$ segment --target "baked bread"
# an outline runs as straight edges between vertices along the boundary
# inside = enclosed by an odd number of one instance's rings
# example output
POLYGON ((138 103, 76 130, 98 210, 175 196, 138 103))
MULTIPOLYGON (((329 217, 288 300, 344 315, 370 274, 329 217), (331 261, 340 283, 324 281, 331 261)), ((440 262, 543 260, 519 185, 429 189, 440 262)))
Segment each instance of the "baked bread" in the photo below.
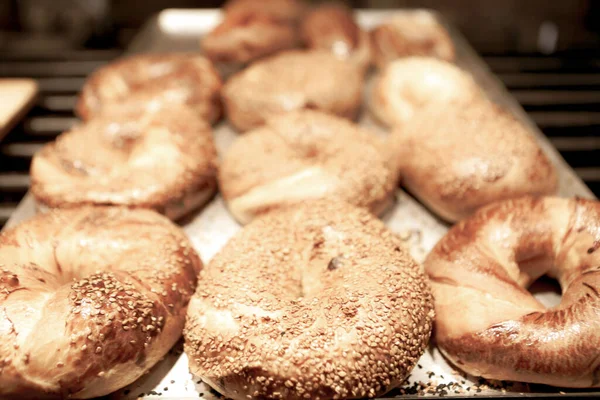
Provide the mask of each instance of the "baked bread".
POLYGON ((565 387, 599 387, 598 374, 600 363, 600 203, 594 200, 525 197, 496 203, 485 207, 468 219, 454 226, 426 258, 425 266, 434 290, 436 314, 435 328, 437 344, 448 359, 465 372, 490 379, 523 381, 565 387), (562 289, 562 299, 558 306, 546 308, 526 288, 544 274, 558 280, 562 289))
POLYGON ((455 50, 454 45, 448 33, 431 12, 415 10, 398 13, 372 30, 371 37, 374 63, 380 68, 384 68, 389 63, 403 57, 415 56, 432 57, 451 62, 455 60, 455 50))
POLYGON ((71 207, 88 204, 129 206, 153 209, 173 219, 177 219, 207 202, 216 191, 217 155, 210 127, 192 111, 184 106, 142 110, 125 108, 106 113, 68 131, 34 155, 30 171, 32 192, 39 206, 44 208, 71 207))
POLYGON ((420 111, 410 123, 394 131, 392 139, 397 156, 403 185, 423 203, 442 218, 449 221, 457 221, 470 215, 480 207, 499 200, 514 198, 526 195, 546 195, 555 193, 557 188, 557 176, 553 166, 528 130, 510 113, 491 103, 479 102, 466 107, 457 106, 444 108, 434 105, 420 111))
POLYGON ((369 33, 361 28, 355 20, 352 10, 341 3, 325 3, 311 10, 302 21, 301 30, 303 40, 308 49, 319 49, 328 51, 342 59, 349 60, 366 70, 371 64, 371 45, 369 33))
POLYGON ((227 63, 244 64, 256 59, 287 49, 298 47, 299 41, 298 23, 306 8, 302 1, 292 0, 261 0, 259 7, 253 0, 237 0, 228 2, 224 7, 224 17, 222 22, 210 32, 202 38, 201 45, 204 54, 213 61, 227 63))
POLYGON ((453 104, 461 104, 465 106, 474 101, 482 101, 485 97, 478 85, 468 73, 449 63, 432 58, 422 57, 408 57, 390 63, 376 76, 375 81, 371 89, 369 106, 372 113, 380 122, 389 127, 400 127, 407 123, 422 109, 435 102, 441 111, 453 104))
POLYGON ((278 21, 295 24, 298 23, 305 13, 307 8, 306 2, 302 0, 261 0, 258 7, 255 0, 228 0, 223 7, 224 14, 242 14, 259 13, 278 21))
POLYGON ((263 125, 268 118, 291 111, 305 109, 315 109, 350 119, 356 118, 361 105, 364 76, 361 68, 349 62, 341 60, 329 52, 321 51, 287 51, 254 63, 249 67, 231 77, 223 87, 223 100, 227 116, 231 124, 241 132, 263 125))
POLYGON ((305 110, 288 113, 269 120, 266 126, 250 131, 236 140, 225 155, 219 172, 219 187, 230 211, 239 222, 247 223, 258 214, 308 199, 327 198, 342 200, 358 206, 367 208, 376 214, 383 212, 392 202, 398 178, 397 169, 389 157, 383 140, 344 119, 316 111, 305 110))
POLYGON ((420 266, 413 260, 398 237, 367 211, 339 202, 317 201, 269 213, 246 226, 214 257, 201 276, 200 284, 190 304, 184 335, 186 352, 192 372, 221 393, 234 399, 328 399, 371 398, 386 392, 403 381, 423 354, 431 332, 433 308, 429 286, 420 266))
POLYGON ((0 347, 0 397, 13 399, 68 398, 89 398, 106 395, 130 384, 145 373, 164 356, 180 337, 183 328, 187 304, 196 286, 196 280, 202 264, 184 233, 167 219, 149 210, 130 210, 119 207, 84 207, 75 209, 49 211, 0 233, 0 347))
POLYGON ((209 60, 197 54, 175 53, 165 54, 145 54, 130 56, 109 64, 95 71, 87 80, 82 89, 75 111, 82 119, 87 120, 112 109, 121 109, 126 102, 127 107, 143 109, 150 104, 157 106, 166 106, 178 104, 186 104, 203 120, 212 123, 219 119, 221 114, 220 93, 222 81, 217 71, 209 60))

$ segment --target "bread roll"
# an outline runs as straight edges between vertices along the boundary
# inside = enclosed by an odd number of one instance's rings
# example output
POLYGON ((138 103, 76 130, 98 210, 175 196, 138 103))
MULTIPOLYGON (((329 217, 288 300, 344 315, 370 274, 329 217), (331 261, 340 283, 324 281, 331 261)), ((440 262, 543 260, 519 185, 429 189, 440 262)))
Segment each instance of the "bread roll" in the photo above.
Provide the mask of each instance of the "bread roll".
POLYGON ((0 398, 20 399, 61 398, 90 398, 109 394, 135 381, 160 360, 179 339, 182 331, 188 302, 196 286, 196 280, 202 264, 184 233, 167 219, 149 210, 132 210, 122 207, 84 207, 39 214, 30 220, 0 233, 0 365, 0 398))
POLYGON ((392 140, 396 151, 403 184, 423 203, 442 218, 449 221, 457 221, 470 215, 480 207, 495 201, 528 195, 545 195, 555 193, 557 188, 557 176, 553 166, 528 130, 514 116, 497 106, 487 102, 479 102, 466 107, 457 106, 443 108, 433 105, 419 112, 410 123, 394 131, 392 140))
POLYGON ((600 203, 594 200, 524 197, 495 203, 481 209, 471 217, 454 226, 426 258, 425 267, 434 288, 436 315, 436 341, 443 353, 459 368, 470 374, 490 379, 519 381, 566 387, 599 387, 598 374, 600 366, 600 203), (526 288, 544 274, 558 280, 562 289, 562 298, 559 305, 547 309, 526 288))
POLYGON ((189 358, 191 371, 224 395, 236 399, 348 399, 372 397, 383 394, 402 382, 413 368, 424 351, 430 335, 433 316, 432 300, 428 283, 420 267, 411 257, 399 239, 370 213, 341 202, 315 201, 264 215, 245 227, 212 259, 190 304, 185 331, 185 351, 189 358))
POLYGON ((229 79, 223 89, 223 99, 228 119, 237 130, 244 131, 263 125, 268 118, 292 111, 306 109, 319 110, 350 119, 356 118, 361 105, 364 82, 364 75, 361 68, 352 63, 338 59, 335 55, 325 51, 289 51, 258 61, 229 79))

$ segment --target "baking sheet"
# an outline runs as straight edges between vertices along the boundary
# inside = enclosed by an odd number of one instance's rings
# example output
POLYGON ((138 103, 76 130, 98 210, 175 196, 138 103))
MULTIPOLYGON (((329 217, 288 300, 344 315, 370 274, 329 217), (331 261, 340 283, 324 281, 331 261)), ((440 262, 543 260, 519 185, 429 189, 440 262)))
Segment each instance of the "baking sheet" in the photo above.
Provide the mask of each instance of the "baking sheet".
MULTIPOLYGON (((465 377, 446 362, 434 346, 430 346, 423 356, 405 384, 388 394, 386 398, 401 396, 414 397, 418 394, 426 394, 462 397, 474 395, 483 396, 547 397, 572 395, 596 397, 600 392, 565 390, 537 385, 485 382, 472 377, 465 377)), ((457 31, 441 20, 451 34, 457 51, 457 64, 472 74, 490 98, 513 112, 532 132, 559 172, 559 194, 566 197, 575 196, 594 198, 593 194, 581 181, 502 85, 494 76, 457 31)), ((129 52, 197 51, 199 38, 217 24, 221 18, 220 10, 180 10, 174 9, 161 12, 149 22, 131 44, 129 52)), ((133 384, 109 396, 115 399, 128 398, 165 398, 182 399, 201 398, 212 399, 220 397, 190 373, 187 367, 187 359, 179 344, 157 365, 146 375, 133 384)), ((405 192, 398 190, 395 205, 381 217, 391 230, 398 233, 416 259, 421 262, 427 253, 446 231, 448 226, 430 213, 419 203, 405 192)), ((200 210, 183 222, 183 227, 206 264, 211 258, 240 227, 228 213, 221 197, 217 195, 204 209, 200 210)), ((366 28, 372 27, 395 13, 416 12, 403 10, 358 10, 357 15, 360 24, 366 28)), ((549 306, 559 303, 560 298, 554 284, 545 281, 532 290, 543 303, 549 306)), ((237 136, 224 121, 214 128, 216 144, 221 155, 237 136)), ((36 210, 32 196, 27 195, 8 222, 8 226, 32 216, 36 210)), ((387 134, 365 113, 360 122, 377 134, 387 134)))

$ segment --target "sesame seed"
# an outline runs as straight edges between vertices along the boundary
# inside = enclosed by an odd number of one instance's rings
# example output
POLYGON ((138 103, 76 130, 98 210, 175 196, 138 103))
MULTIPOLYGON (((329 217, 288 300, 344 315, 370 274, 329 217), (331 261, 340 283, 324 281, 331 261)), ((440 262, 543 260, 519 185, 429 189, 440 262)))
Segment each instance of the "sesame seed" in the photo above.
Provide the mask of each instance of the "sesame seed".
POLYGON ((386 391, 393 382, 402 381, 416 365, 427 345, 432 327, 433 307, 431 294, 421 267, 411 259, 408 252, 393 250, 402 245, 396 235, 390 233, 382 223, 365 211, 339 203, 314 202, 309 206, 299 206, 282 211, 270 212, 242 229, 212 260, 202 274, 202 286, 212 290, 198 290, 194 296, 200 301, 190 303, 185 332, 186 350, 193 368, 208 376, 218 376, 225 372, 245 386, 240 396, 275 396, 273 387, 286 387, 287 397, 316 398, 322 390, 334 390, 338 398, 359 397, 373 397, 386 391), (226 335, 204 323, 206 309, 228 311, 236 325, 234 333, 226 335), (303 365, 303 374, 285 375, 277 383, 275 374, 246 375, 247 368, 264 368, 264 359, 275 360, 272 368, 278 371, 289 370, 291 365, 303 365), (328 268, 333 256, 343 254, 343 264, 336 267, 343 272, 343 279, 332 279, 335 272, 328 268), (271 338, 258 348, 247 339, 256 335, 271 338), (333 349, 329 363, 314 357, 324 349, 333 349), (261 310, 261 315, 239 311, 239 304, 261 310), (353 332, 344 338, 347 344, 340 349, 338 336, 353 332), (307 282, 319 282, 313 292, 307 282), (383 362, 378 354, 386 354, 390 361, 383 362), (304 270, 297 265, 312 265, 304 270), (288 255, 281 248, 289 248, 288 255))

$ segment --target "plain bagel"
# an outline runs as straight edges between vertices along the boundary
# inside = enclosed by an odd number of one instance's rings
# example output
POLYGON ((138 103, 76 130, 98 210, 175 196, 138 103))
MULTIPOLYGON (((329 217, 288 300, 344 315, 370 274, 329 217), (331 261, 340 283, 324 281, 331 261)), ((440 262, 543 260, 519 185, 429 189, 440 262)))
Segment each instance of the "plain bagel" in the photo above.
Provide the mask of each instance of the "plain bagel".
POLYGON ((260 7, 257 7, 256 0, 229 0, 223 7, 224 14, 244 14, 259 13, 268 17, 274 20, 292 24, 296 24, 302 17, 305 14, 307 6, 305 0, 260 0, 260 7))
POLYGON ((471 374, 491 379, 521 381, 568 387, 599 387, 600 381, 600 203, 593 200, 526 197, 497 203, 482 209, 470 218, 454 226, 436 246, 425 261, 426 271, 432 282, 435 298, 437 343, 445 355, 458 367, 471 374), (537 301, 525 288, 544 274, 557 279, 562 289, 561 304, 548 309, 537 301))
POLYGON ((303 200, 327 197, 346 201, 352 204, 370 209, 375 214, 381 213, 391 203, 397 182, 397 169, 386 154, 385 142, 371 133, 363 130, 355 124, 342 118, 315 111, 305 110, 288 113, 269 120, 265 126, 253 130, 238 138, 229 149, 222 162, 219 174, 220 189, 230 211, 240 223, 246 223, 259 214, 281 206, 292 204, 303 200))
POLYGON ((302 20, 301 31, 304 42, 308 48, 327 50, 338 57, 355 63, 365 70, 371 65, 371 46, 369 33, 361 28, 355 20, 352 10, 341 3, 325 3, 310 11, 302 20))
POLYGON ((467 105, 475 101, 484 101, 485 96, 473 78, 466 72, 450 63, 432 58, 424 57, 407 57, 390 63, 377 75, 370 93, 369 108, 373 115, 381 122, 388 127, 403 126, 411 121, 420 110, 435 103, 442 113, 447 105, 456 104, 467 105))
POLYGON ((409 123, 393 132, 392 137, 403 184, 420 200, 438 215, 449 221, 457 221, 470 215, 478 208, 495 201, 527 195, 550 195, 556 192, 558 181, 554 167, 527 128, 508 112, 493 104, 484 101, 465 106, 441 107, 437 104, 420 111, 409 123))
POLYGON ((220 91, 223 84, 218 73, 210 61, 199 55, 180 53, 171 53, 167 54, 147 54, 131 56, 109 64, 95 71, 88 79, 84 85, 76 107, 77 114, 85 121, 108 109, 121 108, 126 102, 128 107, 145 108, 149 104, 168 106, 174 104, 186 104, 202 119, 210 123, 214 122, 221 116, 220 91))
POLYGON ((372 50, 375 64, 380 68, 384 68, 388 63, 404 57, 417 56, 432 57, 451 62, 455 59, 455 50, 453 42, 446 30, 432 13, 427 11, 404 11, 379 25, 371 31, 372 50))
POLYGON ((223 87, 223 100, 228 119, 237 130, 244 131, 263 125, 268 118, 291 111, 303 109, 314 109, 324 111, 350 119, 355 119, 361 106, 364 75, 360 67, 350 62, 338 59, 335 55, 325 51, 288 51, 256 62, 244 70, 231 77, 223 87))
POLYGON ((297 47, 299 43, 298 20, 304 9, 302 3, 290 0, 262 0, 260 7, 256 7, 256 1, 241 0, 231 2, 224 8, 225 14, 222 22, 202 38, 201 45, 203 51, 206 56, 215 62, 234 63, 247 63, 257 58, 262 57, 287 49, 297 47))
POLYGON ((127 385, 141 376, 163 357, 179 338, 183 328, 187 304, 195 288, 197 275, 203 265, 183 232, 167 219, 149 210, 132 210, 116 207, 85 207, 71 210, 57 210, 42 214, 0 234, 0 358, 0 398, 88 398, 106 395, 127 385))
POLYGON ((59 136, 56 141, 45 146, 34 156, 31 167, 31 191, 41 207, 70 207, 88 204, 117 205, 150 208, 176 219, 203 205, 216 192, 217 156, 210 126, 183 105, 173 108, 161 108, 156 110, 122 109, 103 114, 59 136))
POLYGON ((235 399, 321 399, 373 397, 386 392, 403 381, 421 356, 428 342, 433 318, 432 300, 428 284, 420 266, 413 260, 398 238, 367 211, 339 202, 318 201, 267 214, 243 228, 214 258, 201 276, 200 284, 190 303, 185 331, 185 351, 189 358, 191 371, 220 392, 235 399))

